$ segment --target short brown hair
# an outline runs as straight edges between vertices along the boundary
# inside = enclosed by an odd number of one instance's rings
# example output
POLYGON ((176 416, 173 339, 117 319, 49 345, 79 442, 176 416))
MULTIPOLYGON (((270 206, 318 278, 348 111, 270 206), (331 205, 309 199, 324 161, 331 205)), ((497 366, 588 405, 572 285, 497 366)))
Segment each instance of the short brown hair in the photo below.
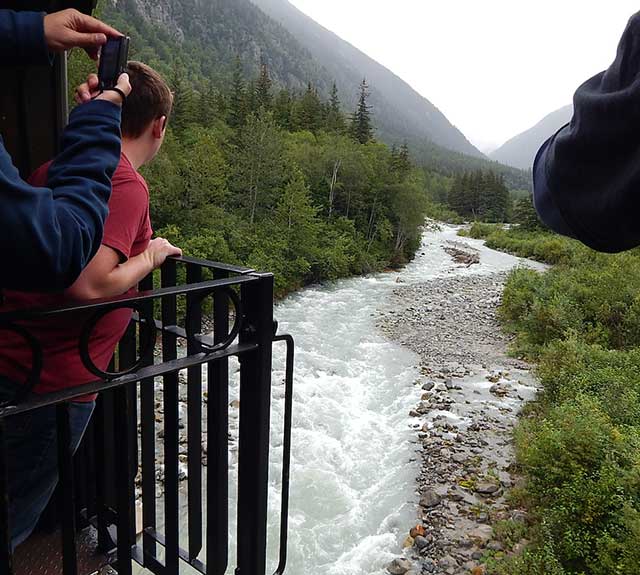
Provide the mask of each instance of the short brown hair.
POLYGON ((127 73, 129 74, 132 91, 125 103, 122 110, 121 130, 123 135, 132 138, 141 136, 150 123, 163 116, 169 117, 172 108, 173 98, 171 91, 163 78, 157 72, 147 65, 136 61, 129 61, 127 67, 127 73))

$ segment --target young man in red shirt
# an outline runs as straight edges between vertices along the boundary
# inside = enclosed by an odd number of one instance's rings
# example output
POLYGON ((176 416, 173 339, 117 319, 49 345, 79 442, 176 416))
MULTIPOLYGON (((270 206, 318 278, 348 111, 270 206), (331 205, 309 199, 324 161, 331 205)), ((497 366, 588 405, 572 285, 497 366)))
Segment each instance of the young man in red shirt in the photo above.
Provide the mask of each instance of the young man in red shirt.
MULTIPOLYGON (((112 180, 112 193, 101 247, 75 283, 65 291, 55 294, 39 294, 5 291, 5 307, 24 309, 58 306, 69 300, 86 300, 120 295, 136 289, 138 282, 172 255, 181 255, 181 251, 162 238, 151 239, 152 231, 149 216, 149 194, 147 184, 137 170, 154 158, 162 144, 172 105, 172 94, 163 79, 151 67, 132 61, 127 70, 133 90, 122 109, 122 156, 112 180)), ((8 419, 8 454, 10 493, 10 519, 13 547, 26 539, 33 530, 57 483, 55 407, 51 407, 8 419)), ((23 326, 36 336, 43 348, 43 367, 35 393, 46 393, 94 381, 95 377, 83 365, 79 351, 79 339, 88 313, 79 313, 62 317, 24 322, 23 326)), ((31 350, 20 336, 9 332, 0 332, 0 392, 7 396, 26 380, 31 366, 31 350)), ((105 370, 131 318, 131 310, 119 309, 107 315, 94 327, 89 344, 90 357, 98 368, 105 370)), ((73 450, 78 447, 93 411, 95 395, 70 402, 70 417, 73 450)), ((31 183, 37 186, 46 186, 49 163, 32 174, 31 183)), ((81 102, 90 96, 95 81, 78 89, 76 99, 81 102)))

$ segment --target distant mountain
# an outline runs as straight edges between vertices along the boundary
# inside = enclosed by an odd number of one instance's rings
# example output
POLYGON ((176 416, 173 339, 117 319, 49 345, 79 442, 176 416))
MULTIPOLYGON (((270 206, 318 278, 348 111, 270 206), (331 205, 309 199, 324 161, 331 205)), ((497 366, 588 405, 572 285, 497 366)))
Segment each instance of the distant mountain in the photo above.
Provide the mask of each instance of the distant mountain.
POLYGON ((261 63, 266 63, 276 91, 281 86, 301 93, 310 81, 326 99, 335 80, 338 86, 343 108, 348 113, 355 109, 358 87, 364 76, 370 84, 374 123, 377 137, 390 144, 407 142, 417 163, 427 168, 449 175, 476 169, 493 170, 502 174, 511 189, 526 189, 530 188, 530 174, 490 161, 467 141, 439 110, 394 74, 296 9, 285 0, 214 0, 100 0, 98 15, 132 37, 130 58, 148 62, 170 79, 177 71, 198 90, 206 90, 209 84, 223 92, 229 92, 235 63, 239 58, 247 78, 256 78, 261 63))
POLYGON ((284 25, 313 56, 317 62, 327 69, 336 81, 349 105, 354 106, 358 83, 365 77, 372 88, 370 102, 373 108, 379 135, 382 139, 391 142, 429 140, 437 145, 473 156, 484 157, 446 117, 430 102, 392 72, 300 11, 287 0, 251 0, 262 10, 284 25))
POLYGON ((499 148, 490 154, 490 159, 521 169, 530 169, 540 146, 561 127, 570 121, 573 114, 573 106, 569 105, 551 113, 532 128, 512 138, 499 148))

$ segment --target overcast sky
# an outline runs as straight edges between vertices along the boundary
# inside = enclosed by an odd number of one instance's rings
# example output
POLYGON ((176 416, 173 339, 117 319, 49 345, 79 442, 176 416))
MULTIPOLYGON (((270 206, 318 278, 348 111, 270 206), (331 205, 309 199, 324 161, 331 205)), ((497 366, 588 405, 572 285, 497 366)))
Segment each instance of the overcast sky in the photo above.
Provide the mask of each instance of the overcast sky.
POLYGON ((589 77, 606 68, 613 60, 618 42, 628 19, 640 6, 636 0, 542 0, 525 2, 505 0, 289 0, 298 8, 393 71, 438 107, 473 143, 486 152, 532 126, 549 113, 570 102, 576 87, 589 77))

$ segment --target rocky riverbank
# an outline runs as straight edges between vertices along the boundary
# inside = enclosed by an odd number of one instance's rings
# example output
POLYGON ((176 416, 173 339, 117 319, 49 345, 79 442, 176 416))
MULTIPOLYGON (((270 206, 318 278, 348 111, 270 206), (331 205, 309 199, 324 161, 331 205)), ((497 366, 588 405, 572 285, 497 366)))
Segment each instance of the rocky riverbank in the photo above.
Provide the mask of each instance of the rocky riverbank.
POLYGON ((394 575, 416 575, 420 573, 455 575, 484 573, 483 558, 492 554, 515 552, 527 541, 501 541, 499 525, 502 520, 511 520, 510 535, 517 534, 517 525, 526 521, 525 511, 509 509, 504 496, 517 480, 513 473, 514 452, 511 443, 511 435, 522 405, 536 395, 536 383, 526 363, 507 356, 507 340, 500 330, 496 314, 506 277, 506 273, 483 273, 481 255, 463 242, 451 242, 444 249, 464 268, 477 265, 472 274, 453 271, 450 276, 408 286, 398 286, 378 326, 391 339, 411 349, 420 356, 422 378, 415 383, 423 389, 422 399, 411 413, 416 431, 416 450, 422 463, 418 480, 419 492, 418 521, 406 538, 404 554, 389 565, 387 571, 394 575))

